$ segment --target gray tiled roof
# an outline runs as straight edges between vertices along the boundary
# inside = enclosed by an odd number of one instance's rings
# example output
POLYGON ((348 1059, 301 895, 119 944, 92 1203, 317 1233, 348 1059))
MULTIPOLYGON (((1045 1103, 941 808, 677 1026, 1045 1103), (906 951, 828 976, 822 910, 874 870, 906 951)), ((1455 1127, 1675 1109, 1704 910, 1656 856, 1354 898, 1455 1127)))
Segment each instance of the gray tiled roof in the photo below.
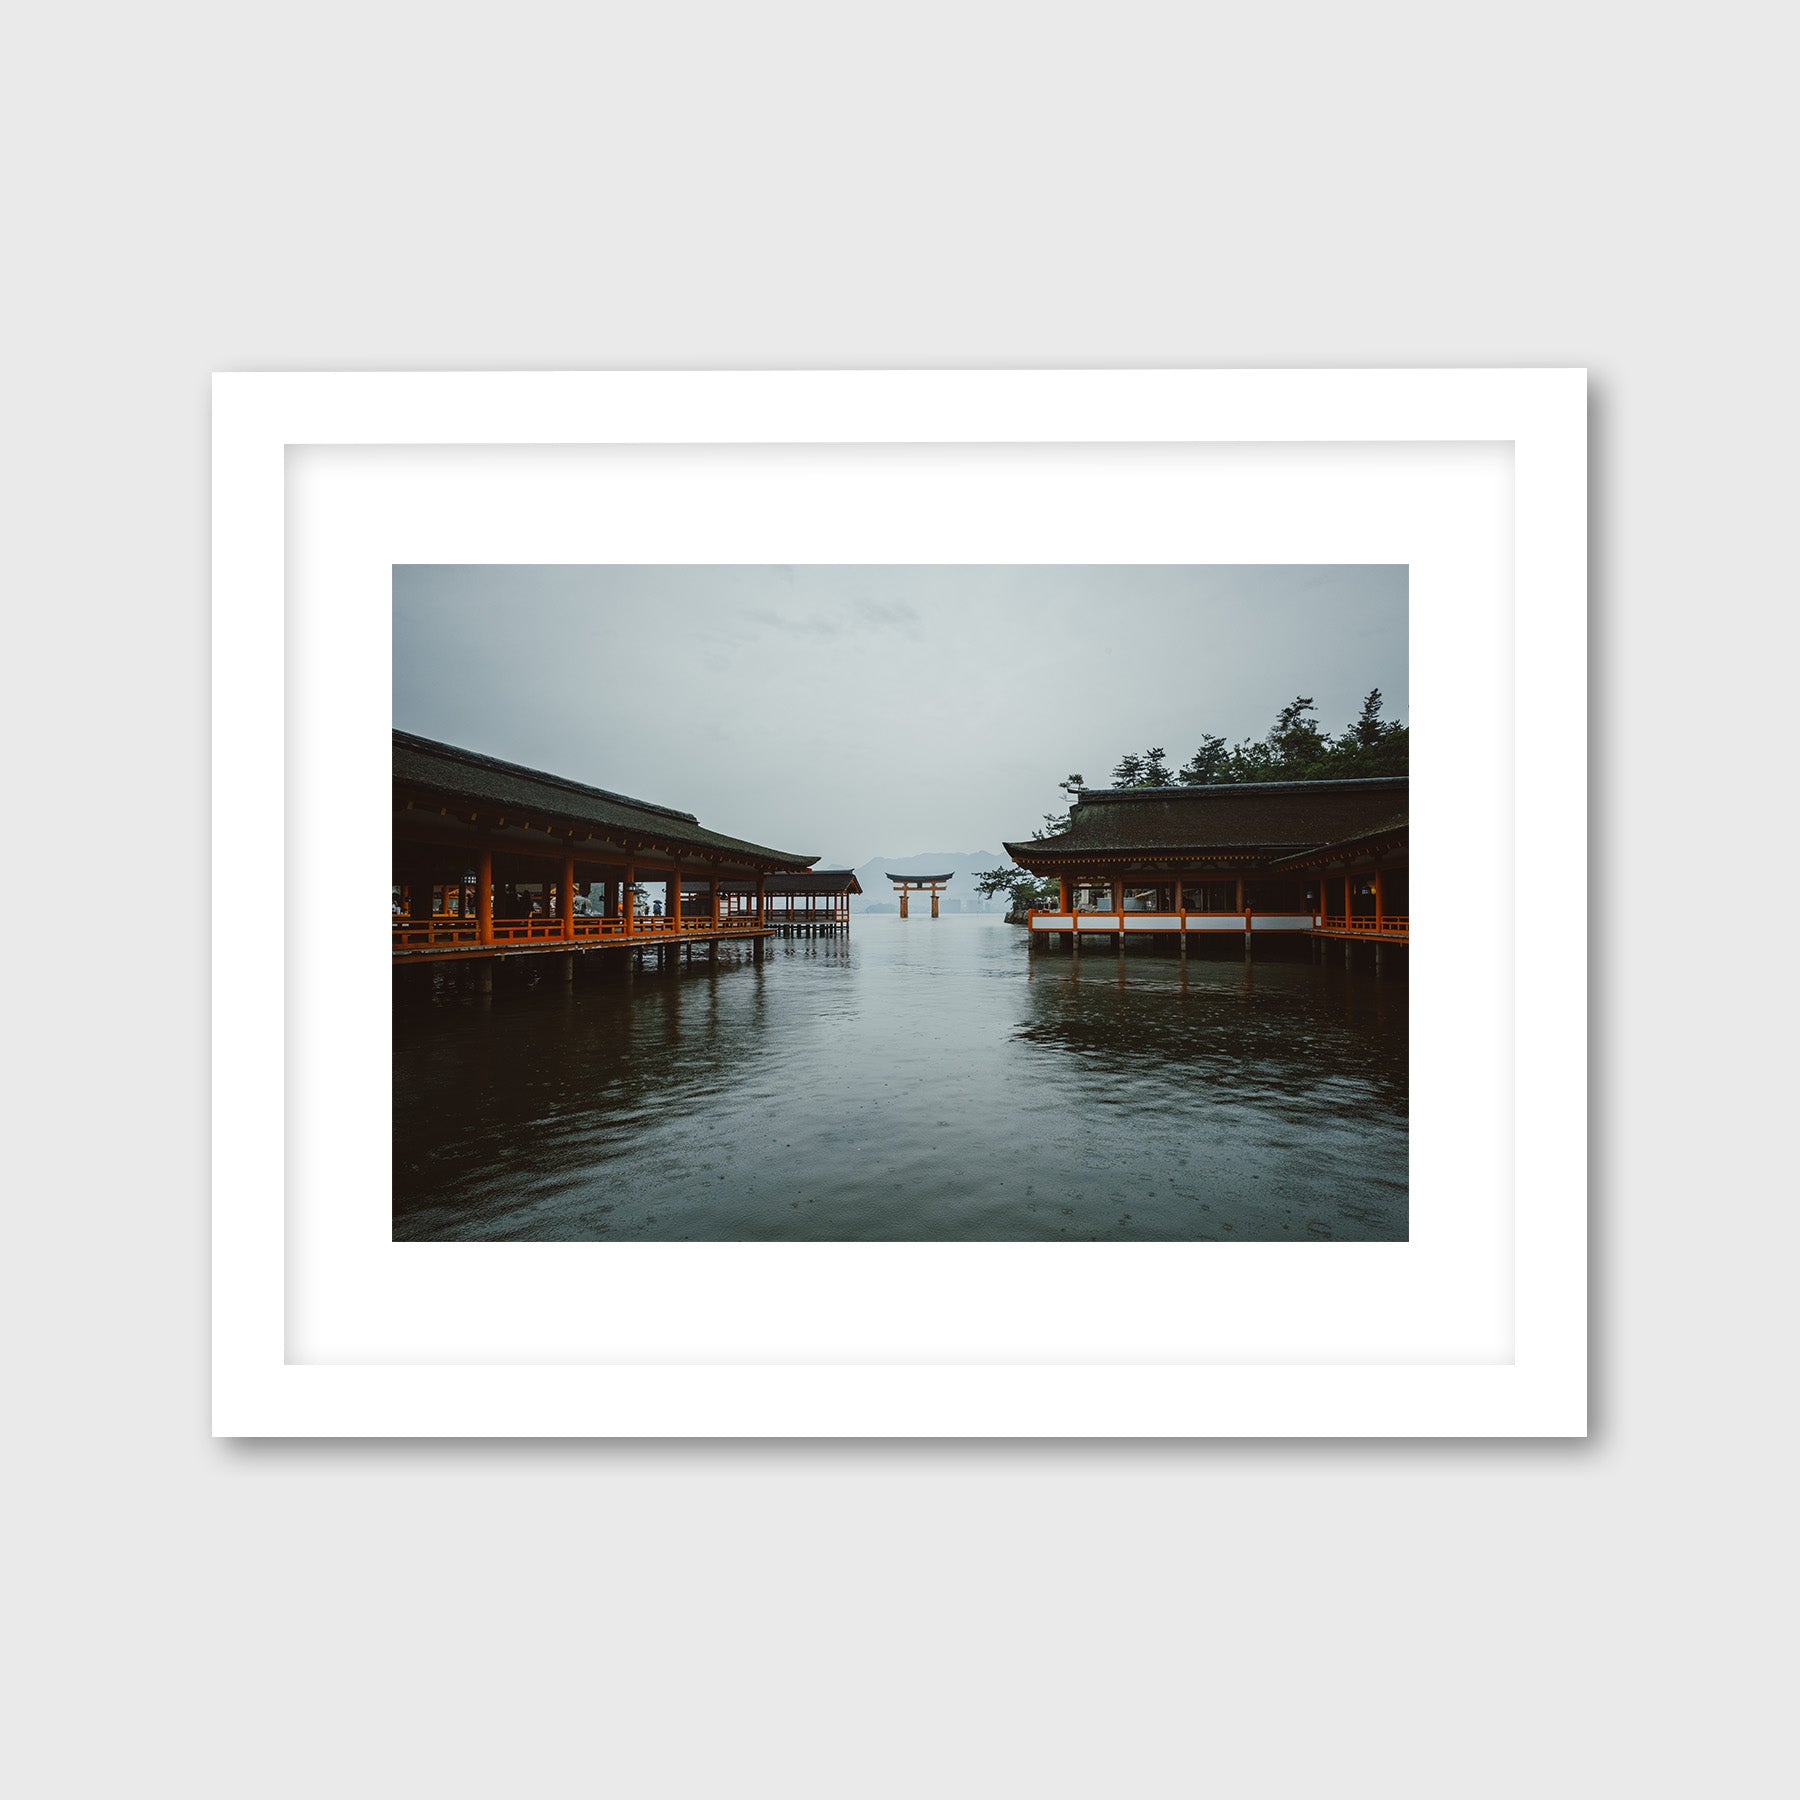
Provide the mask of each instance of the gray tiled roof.
POLYGON ((1350 856, 1365 852, 1377 845, 1397 839, 1405 840, 1408 832, 1408 814, 1401 812, 1347 838, 1335 840, 1281 857, 1270 863, 1272 868, 1300 867, 1309 863, 1350 856))
POLYGON ((1100 790, 1081 794, 1072 810, 1070 830, 1053 838, 1004 845, 1020 863, 1073 863, 1088 855, 1113 860, 1139 852, 1162 861, 1179 854, 1256 854, 1272 859, 1354 837, 1377 828, 1404 811, 1408 786, 1406 777, 1372 779, 1100 790))
MULTIPOLYGON (((780 873, 772 875, 764 882, 768 893, 803 895, 834 895, 863 893, 854 870, 846 869, 815 869, 797 873, 780 873)), ((726 882, 726 888, 736 891, 754 891, 754 882, 726 882)))
POLYGON ((550 820, 602 832, 615 841, 663 845, 800 870, 818 860, 817 854, 792 853, 726 835, 701 826, 692 814, 396 730, 393 734, 393 779, 396 799, 428 796, 474 805, 486 810, 550 820))

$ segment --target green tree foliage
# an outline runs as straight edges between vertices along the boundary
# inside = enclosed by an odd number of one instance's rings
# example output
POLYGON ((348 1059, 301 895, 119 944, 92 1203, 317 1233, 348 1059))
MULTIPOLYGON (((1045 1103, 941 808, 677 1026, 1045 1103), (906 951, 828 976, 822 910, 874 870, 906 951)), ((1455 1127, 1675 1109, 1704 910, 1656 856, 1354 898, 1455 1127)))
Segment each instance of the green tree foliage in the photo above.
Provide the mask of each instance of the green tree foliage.
POLYGON ((1008 898, 1008 917, 1022 917, 1028 910, 1053 908, 1060 901, 1060 885, 1056 879, 1036 877, 1019 868, 997 867, 980 874, 975 881, 976 891, 985 898, 1004 892, 1008 898))
MULTIPOLYGON (((1408 771, 1409 728, 1382 718, 1383 696, 1377 687, 1365 697, 1358 717, 1335 737, 1318 727, 1312 697, 1299 696, 1282 708, 1267 735, 1228 747, 1223 736, 1203 733, 1198 750, 1172 774, 1162 746, 1123 755, 1112 771, 1114 786, 1148 788, 1276 781, 1344 779, 1405 775, 1408 771)), ((1014 868, 996 868, 977 877, 976 888, 985 898, 1004 892, 1009 900, 1008 918, 1021 919, 1028 910, 1054 908, 1060 901, 1059 882, 1014 868)), ((1032 833, 1033 842, 1051 840, 1070 829, 1068 810, 1044 814, 1043 827, 1032 833)), ((1086 786, 1080 774, 1070 774, 1059 784, 1072 803, 1086 786)))
POLYGON ((1127 753, 1112 770, 1114 787, 1154 787, 1170 785, 1172 778, 1165 759, 1165 750, 1161 747, 1153 747, 1142 755, 1127 753))
POLYGON ((1377 687, 1365 697, 1359 716, 1335 740, 1327 740, 1326 752, 1316 765, 1317 773, 1309 773, 1299 778, 1337 779, 1402 775, 1408 774, 1409 727, 1382 719, 1383 696, 1377 687))
MULTIPOLYGON (((1069 829, 1070 821, 1069 810, 1044 815, 1042 828, 1032 833, 1032 841, 1043 841, 1061 835, 1069 829)), ((1085 787, 1084 777, 1079 773, 1071 773, 1058 785, 1070 798, 1071 804, 1085 787)))
POLYGON ((1382 698, 1381 691, 1377 687, 1366 696, 1359 717, 1346 734, 1354 737, 1357 745, 1362 748, 1370 748, 1380 742, 1388 729, 1381 720, 1382 698))
POLYGON ((1265 739, 1276 766, 1283 768, 1311 767, 1327 755, 1333 741, 1320 730, 1313 715, 1314 703, 1310 697, 1299 697, 1281 709, 1275 726, 1265 739))
POLYGON ((1282 708, 1267 735, 1229 746, 1221 735, 1204 734, 1195 753, 1171 776, 1162 747, 1123 756, 1112 772, 1115 787, 1140 787, 1351 778, 1407 774, 1408 766, 1408 727, 1382 719, 1382 693, 1376 688, 1366 696, 1358 717, 1335 737, 1319 727, 1312 697, 1298 696, 1282 708))
POLYGON ((1225 739, 1221 736, 1208 734, 1203 736, 1199 749, 1178 772, 1177 781, 1184 785, 1206 785, 1226 779, 1230 760, 1230 753, 1225 739))

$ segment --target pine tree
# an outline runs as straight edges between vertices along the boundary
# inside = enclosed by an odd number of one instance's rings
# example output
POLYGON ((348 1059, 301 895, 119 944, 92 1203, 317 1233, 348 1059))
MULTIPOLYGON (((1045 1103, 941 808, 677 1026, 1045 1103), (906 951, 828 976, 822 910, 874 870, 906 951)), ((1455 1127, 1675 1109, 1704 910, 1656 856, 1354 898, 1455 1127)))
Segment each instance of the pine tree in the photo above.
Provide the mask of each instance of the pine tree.
POLYGON ((1358 719, 1345 733, 1345 737, 1353 737, 1359 747, 1367 749, 1379 744, 1392 728, 1386 725, 1381 718, 1383 702, 1380 688, 1373 688, 1365 698, 1358 719))
POLYGON ((1225 740, 1222 736, 1206 734, 1202 738, 1200 747, 1178 773, 1177 780, 1183 785, 1208 785, 1229 779, 1229 754, 1225 740))
POLYGON ((1299 697, 1283 708, 1267 740, 1273 761, 1284 779, 1307 778, 1305 772, 1324 759, 1330 748, 1330 740, 1322 733, 1313 717, 1314 702, 1311 697, 1299 697))

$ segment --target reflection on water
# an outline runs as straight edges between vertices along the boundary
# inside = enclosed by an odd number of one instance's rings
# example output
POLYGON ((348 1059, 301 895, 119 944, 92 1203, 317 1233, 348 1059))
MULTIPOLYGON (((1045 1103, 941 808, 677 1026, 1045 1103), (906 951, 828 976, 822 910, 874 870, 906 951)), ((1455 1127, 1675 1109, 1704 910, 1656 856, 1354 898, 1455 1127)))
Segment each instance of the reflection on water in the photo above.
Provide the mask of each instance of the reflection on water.
POLYGON ((859 916, 849 939, 777 940, 758 969, 740 947, 676 974, 594 975, 527 988, 511 964, 491 998, 462 993, 396 1005, 394 1035, 395 1237, 406 1239, 1404 1239, 1407 1234, 1407 988, 1329 965, 1109 955, 1027 957, 1024 931, 983 916, 902 921, 859 916))

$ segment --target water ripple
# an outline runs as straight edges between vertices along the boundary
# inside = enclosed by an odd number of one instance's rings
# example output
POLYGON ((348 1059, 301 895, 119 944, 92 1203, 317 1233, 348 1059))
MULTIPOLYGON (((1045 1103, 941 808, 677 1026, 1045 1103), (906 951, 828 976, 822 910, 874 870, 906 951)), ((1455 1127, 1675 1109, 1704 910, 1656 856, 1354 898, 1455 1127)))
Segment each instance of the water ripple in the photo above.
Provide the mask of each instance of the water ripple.
POLYGON ((1022 931, 980 917, 908 922, 859 917, 850 941, 780 946, 760 969, 745 958, 638 978, 521 987, 508 969, 491 1001, 456 995, 396 1007, 394 1042, 394 1224, 397 1238, 1221 1239, 1405 1238, 1407 1226, 1407 989, 1312 963, 1178 961, 1152 956, 1027 959, 1022 931))

